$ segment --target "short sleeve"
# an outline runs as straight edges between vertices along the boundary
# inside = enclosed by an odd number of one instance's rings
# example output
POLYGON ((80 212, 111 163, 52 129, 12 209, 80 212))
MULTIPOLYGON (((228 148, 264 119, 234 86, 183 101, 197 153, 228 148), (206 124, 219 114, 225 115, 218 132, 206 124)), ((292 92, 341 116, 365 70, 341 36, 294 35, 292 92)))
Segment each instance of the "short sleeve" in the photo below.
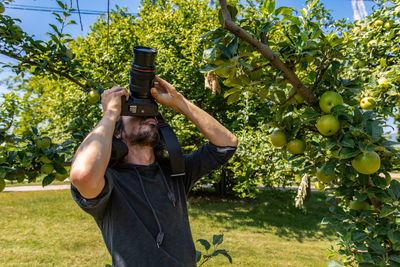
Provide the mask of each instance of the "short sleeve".
POLYGON ((103 217, 109 201, 112 192, 113 186, 112 179, 105 174, 105 184, 103 189, 101 193, 95 198, 91 199, 87 199, 82 196, 76 187, 71 184, 71 193, 74 200, 82 210, 93 216, 97 220, 101 220, 103 217))
POLYGON ((184 155, 185 163, 186 180, 185 183, 186 194, 193 187, 194 183, 200 179, 203 176, 225 164, 232 157, 235 152, 237 147, 227 146, 217 146, 209 142, 208 142, 190 154, 184 155))

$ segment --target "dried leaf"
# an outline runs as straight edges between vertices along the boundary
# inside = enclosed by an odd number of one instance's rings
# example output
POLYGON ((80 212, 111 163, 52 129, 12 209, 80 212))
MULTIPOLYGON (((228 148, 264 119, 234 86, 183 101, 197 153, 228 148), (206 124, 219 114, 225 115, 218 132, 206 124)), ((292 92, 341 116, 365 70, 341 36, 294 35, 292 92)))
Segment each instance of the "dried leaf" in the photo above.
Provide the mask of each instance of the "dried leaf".
POLYGON ((216 92, 221 93, 220 87, 216 73, 213 71, 211 71, 207 73, 205 79, 205 89, 210 89, 215 96, 216 92))

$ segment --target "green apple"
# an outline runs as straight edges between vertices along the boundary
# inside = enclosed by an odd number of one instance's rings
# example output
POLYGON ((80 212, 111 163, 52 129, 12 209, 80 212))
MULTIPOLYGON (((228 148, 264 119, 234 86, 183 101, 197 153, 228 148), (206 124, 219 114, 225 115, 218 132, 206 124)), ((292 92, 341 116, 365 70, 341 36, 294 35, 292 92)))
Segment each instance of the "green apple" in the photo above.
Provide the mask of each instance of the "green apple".
POLYGON ((370 210, 371 208, 370 204, 366 201, 362 201, 352 200, 349 205, 350 209, 357 210, 370 210))
POLYGON ((66 170, 65 174, 56 173, 55 175, 55 179, 59 181, 63 181, 67 178, 68 178, 69 175, 67 171, 66 170))
POLYGON ((281 130, 276 130, 270 135, 271 143, 276 147, 283 147, 287 142, 286 134, 281 130))
POLYGON ((45 174, 49 174, 53 172, 54 168, 51 164, 45 164, 41 166, 41 173, 45 174))
POLYGON ((389 80, 388 82, 387 78, 383 77, 380 77, 378 80, 378 82, 379 86, 383 88, 387 88, 389 85, 389 80))
POLYGON ((303 154, 305 150, 306 146, 306 143, 302 140, 298 139, 294 139, 290 141, 289 142, 287 146, 288 151, 292 154, 295 155, 299 154, 303 154))
POLYGON ((0 14, 2 14, 5 10, 4 4, 0 2, 0 14))
POLYGON ((43 137, 38 140, 37 141, 37 146, 39 149, 43 149, 45 150, 49 148, 51 144, 51 138, 47 137, 43 137))
POLYGON ((295 104, 299 104, 304 103, 304 99, 303 98, 300 94, 296 93, 296 91, 292 86, 291 89, 289 91, 289 97, 290 97, 294 94, 293 98, 292 99, 296 100, 291 103, 295 104))
POLYGON ((94 104, 98 102, 100 99, 100 95, 98 91, 96 90, 91 90, 89 94, 89 100, 88 100, 90 104, 94 104))
POLYGON ((326 112, 324 113, 329 113, 333 107, 339 105, 343 105, 343 99, 341 95, 337 93, 332 91, 327 91, 329 92, 326 92, 321 96, 319 101, 319 105, 322 111, 326 112))
POLYGON ((379 19, 378 20, 374 22, 373 26, 375 27, 379 27, 383 25, 383 21, 379 19))
POLYGON ((323 191, 325 188, 325 184, 319 181, 315 182, 315 188, 319 191, 323 191))
POLYGON ((328 114, 330 115, 324 115, 319 118, 316 125, 317 128, 320 133, 325 136, 331 136, 335 134, 339 131, 340 127, 340 124, 338 119, 332 115, 328 114))
POLYGON ((380 167, 380 158, 378 154, 376 152, 372 151, 367 151, 369 152, 364 152, 356 157, 352 160, 352 165, 354 169, 358 172, 362 174, 372 174, 378 171, 380 167))
POLYGON ((365 97, 361 99, 360 103, 360 107, 365 110, 373 110, 375 108, 376 104, 376 102, 374 98, 372 97, 365 97))
POLYGON ((335 178, 335 174, 334 172, 328 176, 325 172, 323 167, 317 169, 316 176, 319 181, 324 183, 328 183, 332 182, 335 178))

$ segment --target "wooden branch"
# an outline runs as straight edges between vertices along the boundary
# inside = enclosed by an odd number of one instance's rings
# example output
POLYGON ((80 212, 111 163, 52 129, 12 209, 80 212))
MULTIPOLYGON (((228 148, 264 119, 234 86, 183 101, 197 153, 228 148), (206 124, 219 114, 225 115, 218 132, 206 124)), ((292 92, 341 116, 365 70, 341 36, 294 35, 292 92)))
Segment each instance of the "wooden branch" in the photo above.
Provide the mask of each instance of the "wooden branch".
POLYGON ((233 22, 227 6, 227 0, 219 0, 220 3, 223 19, 224 20, 223 27, 244 41, 248 43, 254 47, 266 58, 271 62, 272 66, 281 71, 282 71, 284 76, 288 81, 295 89, 308 103, 311 107, 315 108, 315 103, 317 102, 310 89, 305 87, 304 85, 293 71, 288 68, 285 63, 281 61, 279 57, 275 55, 268 45, 262 43, 242 28, 233 22))
MULTIPOLYGON (((49 70, 48 71, 58 75, 67 79, 76 84, 82 88, 86 91, 88 92, 91 91, 84 86, 84 85, 74 78, 69 75, 59 71, 47 66, 43 69, 49 70)), ((0 49, 0 54, 2 54, 11 58, 13 58, 23 63, 41 67, 38 63, 35 62, 25 58, 13 53, 1 50, 0 49)))

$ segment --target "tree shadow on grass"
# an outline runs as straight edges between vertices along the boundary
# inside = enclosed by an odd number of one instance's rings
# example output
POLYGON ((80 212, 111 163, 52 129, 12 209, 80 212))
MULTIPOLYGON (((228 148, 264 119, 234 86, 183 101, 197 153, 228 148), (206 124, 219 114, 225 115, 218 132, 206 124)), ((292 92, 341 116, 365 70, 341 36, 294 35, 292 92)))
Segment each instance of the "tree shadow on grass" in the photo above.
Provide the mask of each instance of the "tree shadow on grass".
POLYGON ((340 229, 335 225, 320 225, 323 218, 332 216, 328 209, 330 204, 325 201, 326 195, 322 193, 317 193, 313 192, 311 199, 305 201, 304 208, 300 209, 295 207, 294 200, 296 192, 290 191, 266 190, 261 192, 256 199, 247 200, 229 199, 222 199, 203 192, 194 194, 189 198, 190 208, 190 214, 192 219, 199 219, 205 216, 211 218, 213 222, 219 224, 227 230, 243 228, 243 227, 250 228, 251 231, 263 233, 271 232, 283 238, 293 239, 294 238, 301 242, 306 238, 321 240, 333 239, 337 230, 340 229))

